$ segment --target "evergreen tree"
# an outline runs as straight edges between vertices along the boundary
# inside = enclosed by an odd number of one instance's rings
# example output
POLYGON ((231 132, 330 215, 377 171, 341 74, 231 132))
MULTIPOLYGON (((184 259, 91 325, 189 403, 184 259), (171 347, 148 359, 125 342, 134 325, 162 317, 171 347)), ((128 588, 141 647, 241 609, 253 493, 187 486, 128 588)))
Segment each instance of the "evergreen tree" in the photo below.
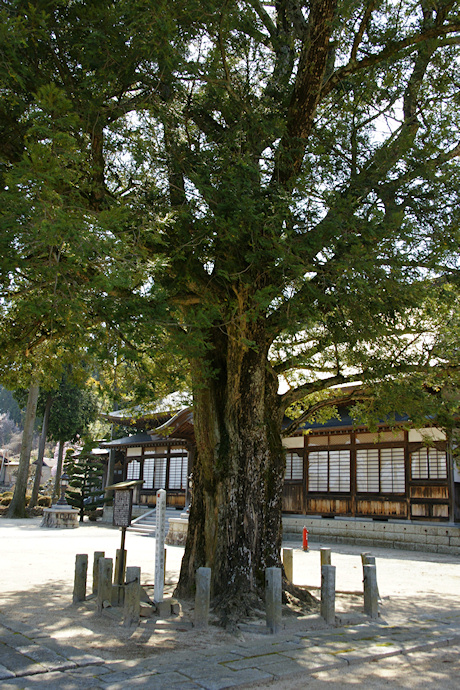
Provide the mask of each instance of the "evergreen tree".
POLYGON ((3 355, 15 359, 10 343, 24 355, 47 339, 69 337, 91 341, 87 329, 96 323, 115 330, 132 353, 165 348, 189 361, 194 398, 194 422, 197 446, 194 475, 194 499, 178 592, 191 594, 197 566, 211 566, 213 594, 225 617, 236 607, 250 606, 263 591, 265 567, 280 564, 282 491, 284 458, 280 437, 282 416, 289 407, 342 383, 362 381, 369 386, 428 369, 432 359, 431 324, 421 306, 439 275, 450 281, 458 270, 459 124, 457 72, 460 23, 458 1, 427 3, 314 0, 308 3, 293 0, 183 3, 105 2, 93 4, 20 0, 3 4, 2 55, 8 57, 8 69, 1 70, 2 95, 0 154, 3 165, 1 271, 6 286, 0 307, 6 334, 3 355), (278 393, 279 377, 289 385, 278 393))
POLYGON ((80 516, 80 521, 83 521, 85 514, 90 514, 100 507, 104 505, 104 500, 102 488, 102 482, 104 471, 102 463, 93 456, 91 456, 92 444, 86 443, 83 449, 79 452, 75 453, 72 449, 67 452, 65 466, 65 470, 69 477, 69 487, 66 492, 66 497, 69 504, 74 508, 79 510, 80 516))
POLYGON ((62 471, 64 447, 65 441, 74 442, 87 432, 89 424, 95 420, 97 413, 97 402, 93 393, 72 381, 71 370, 63 376, 58 389, 54 392, 48 425, 48 439, 58 442, 58 461, 53 494, 53 498, 59 495, 60 479, 62 471))

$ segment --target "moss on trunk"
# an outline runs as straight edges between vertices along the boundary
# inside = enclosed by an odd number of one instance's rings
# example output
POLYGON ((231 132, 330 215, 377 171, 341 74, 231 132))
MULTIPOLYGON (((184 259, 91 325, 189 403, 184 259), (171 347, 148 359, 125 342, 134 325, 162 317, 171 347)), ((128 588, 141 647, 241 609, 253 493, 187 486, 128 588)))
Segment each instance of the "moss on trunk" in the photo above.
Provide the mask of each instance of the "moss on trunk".
POLYGON ((226 337, 215 341, 207 361, 194 362, 194 421, 197 449, 193 477, 193 494, 187 542, 177 592, 178 596, 192 596, 194 589, 195 570, 201 566, 211 567, 212 599, 226 621, 234 611, 239 613, 251 608, 263 594, 265 568, 280 565, 281 534, 281 499, 285 460, 280 435, 280 415, 277 397, 277 380, 268 363, 268 344, 263 325, 255 323, 244 327, 227 327, 226 337))

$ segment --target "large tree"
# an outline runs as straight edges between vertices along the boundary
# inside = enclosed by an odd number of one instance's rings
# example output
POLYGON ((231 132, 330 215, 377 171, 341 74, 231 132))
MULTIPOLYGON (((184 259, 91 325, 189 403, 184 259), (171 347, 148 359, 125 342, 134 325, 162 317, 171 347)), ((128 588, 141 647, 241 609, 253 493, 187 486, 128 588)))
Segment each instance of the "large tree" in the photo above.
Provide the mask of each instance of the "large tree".
POLYGON ((402 3, 320 0, 235 1, 171 2, 155 7, 139 2, 100 3, 93 9, 80 3, 10 2, 7 27, 15 38, 4 51, 24 58, 4 75, 8 96, 2 123, 13 121, 16 137, 4 139, 6 220, 13 241, 5 241, 3 271, 11 281, 4 314, 11 329, 29 319, 30 327, 13 331, 25 346, 66 333, 71 324, 83 335, 76 305, 88 319, 113 327, 131 347, 158 347, 158 332, 190 362, 197 454, 194 471, 194 501, 178 591, 191 593, 196 566, 211 566, 213 594, 227 615, 236 601, 242 607, 262 591, 264 567, 279 564, 281 539, 281 492, 285 462, 279 433, 284 412, 291 405, 340 383, 385 381, 430 364, 432 341, 420 337, 431 325, 420 308, 432 276, 456 272, 459 174, 458 53, 460 26, 457 1, 402 3), (41 170, 33 145, 48 153, 50 159, 41 170), (279 376, 288 383, 288 389, 278 393, 279 376), (24 189, 22 213, 17 214, 17 201, 24 189), (45 128, 46 136, 37 137, 37 126, 45 128), (43 246, 30 238, 46 238, 43 246))

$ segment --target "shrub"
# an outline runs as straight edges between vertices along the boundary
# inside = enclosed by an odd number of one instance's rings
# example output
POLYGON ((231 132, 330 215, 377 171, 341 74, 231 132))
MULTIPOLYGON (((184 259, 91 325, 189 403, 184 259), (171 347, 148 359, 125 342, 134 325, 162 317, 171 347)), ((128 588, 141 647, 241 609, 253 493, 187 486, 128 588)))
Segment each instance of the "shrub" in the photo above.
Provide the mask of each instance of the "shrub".
POLYGON ((39 496, 37 501, 37 505, 43 507, 50 507, 51 505, 52 500, 50 496, 39 496))
POLYGON ((102 517, 103 515, 103 509, 97 509, 88 513, 88 519, 93 522, 96 522, 97 519, 102 517))
POLYGON ((11 502, 12 498, 12 494, 11 496, 2 496, 1 501, 0 499, 0 504, 4 506, 9 506, 11 502))

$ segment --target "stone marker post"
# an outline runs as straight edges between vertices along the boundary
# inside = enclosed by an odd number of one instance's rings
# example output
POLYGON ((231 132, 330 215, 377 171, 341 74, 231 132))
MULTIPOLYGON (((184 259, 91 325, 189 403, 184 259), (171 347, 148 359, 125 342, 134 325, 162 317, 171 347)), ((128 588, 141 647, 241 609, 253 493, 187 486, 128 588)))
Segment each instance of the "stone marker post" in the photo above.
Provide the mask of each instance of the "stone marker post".
POLYGON ((206 629, 208 625, 210 602, 211 569, 206 567, 199 567, 196 572, 196 587, 195 602, 194 623, 194 627, 202 629, 206 629))
POLYGON ((76 554, 73 600, 73 604, 80 602, 85 601, 86 597, 87 576, 88 560, 88 554, 76 554))
POLYGON ((98 581, 97 604, 98 613, 102 612, 104 606, 111 605, 112 593, 112 583, 113 561, 111 558, 99 558, 99 576, 98 581))
POLYGON ((364 600, 364 613, 373 618, 378 618, 379 613, 378 600, 378 593, 376 573, 376 565, 363 565, 363 578, 364 600))
POLYGON ((331 548, 321 547, 320 550, 320 562, 321 566, 326 565, 331 565, 331 548))
POLYGON ((285 575, 288 581, 293 582, 293 549, 284 548, 282 550, 283 568, 284 566, 285 575))
POLYGON ((126 569, 126 579, 124 599, 123 621, 123 625, 128 627, 139 622, 140 614, 140 596, 141 592, 140 579, 140 575, 141 571, 139 567, 131 566, 126 569))
POLYGON ((336 570, 335 566, 329 565, 321 565, 321 615, 328 624, 332 625, 335 621, 335 590, 336 570))
POLYGON ((92 590, 93 594, 97 594, 98 589, 99 575, 99 560, 105 557, 105 552, 101 551, 95 551, 94 554, 93 567, 93 571, 92 590))
POLYGON ((266 620, 267 626, 273 635, 280 631, 282 624, 282 584, 281 569, 277 567, 270 567, 265 570, 265 587, 266 609, 266 620))
POLYGON ((153 599, 155 604, 161 603, 163 600, 165 573, 165 558, 164 554, 165 550, 166 522, 166 491, 161 489, 157 492, 156 501, 156 512, 155 553, 154 595, 153 599))
MULTIPOLYGON (((365 552, 361 554, 361 558, 363 567, 363 569, 365 565, 371 565, 376 566, 376 561, 375 556, 372 556, 369 552, 365 552)), ((380 598, 377 581, 376 580, 377 594, 378 599, 381 599, 380 598)), ((363 578, 364 576, 364 569, 363 571, 363 578)))

